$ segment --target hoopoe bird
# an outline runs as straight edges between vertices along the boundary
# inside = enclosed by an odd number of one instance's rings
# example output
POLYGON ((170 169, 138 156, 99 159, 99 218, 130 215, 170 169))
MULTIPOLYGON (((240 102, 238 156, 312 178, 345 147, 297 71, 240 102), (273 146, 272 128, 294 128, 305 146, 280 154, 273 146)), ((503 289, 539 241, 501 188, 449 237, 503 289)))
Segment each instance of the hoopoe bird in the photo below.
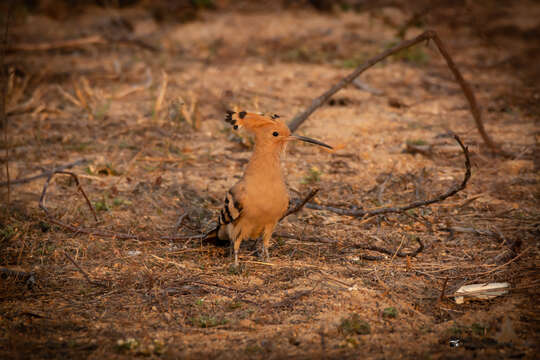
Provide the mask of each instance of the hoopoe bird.
POLYGON ((205 235, 203 241, 209 242, 219 246, 225 246, 230 245, 234 255, 234 266, 238 267, 238 252, 243 239, 256 239, 262 235, 262 257, 267 261, 269 257, 268 249, 274 228, 287 210, 289 205, 289 197, 280 162, 280 157, 289 141, 298 140, 314 144, 331 149, 331 146, 317 140, 302 136, 292 135, 290 130, 286 124, 278 119, 278 115, 267 116, 255 113, 227 111, 225 120, 232 125, 234 129, 244 128, 254 136, 255 143, 253 153, 248 163, 242 178, 227 192, 222 209, 219 216, 217 227, 205 235))

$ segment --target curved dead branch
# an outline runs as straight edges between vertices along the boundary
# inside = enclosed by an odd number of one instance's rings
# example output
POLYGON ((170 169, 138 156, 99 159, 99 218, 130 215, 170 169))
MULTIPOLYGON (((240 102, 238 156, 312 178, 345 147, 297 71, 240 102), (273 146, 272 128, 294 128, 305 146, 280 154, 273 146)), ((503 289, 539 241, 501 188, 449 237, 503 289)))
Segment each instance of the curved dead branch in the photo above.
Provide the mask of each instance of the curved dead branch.
POLYGON ((432 199, 421 201, 416 201, 404 206, 396 207, 386 207, 372 210, 352 209, 347 209, 339 208, 323 205, 308 203, 304 206, 308 208, 318 210, 324 210, 336 213, 336 214, 357 217, 369 217, 377 215, 392 213, 401 213, 408 210, 441 202, 457 193, 465 188, 471 176, 471 167, 468 149, 463 143, 457 134, 453 134, 454 139, 457 141, 463 151, 465 159, 465 172, 464 177, 461 183, 452 187, 446 192, 432 199))
POLYGON ((309 201, 318 193, 319 189, 315 188, 316 189, 311 189, 308 195, 294 206, 288 209, 288 210, 285 215, 284 214, 280 220, 280 221, 284 219, 284 218, 297 212, 301 210, 305 205, 308 201, 309 201))
MULTIPOLYGON (((63 165, 57 167, 49 171, 45 171, 37 175, 25 178, 15 179, 9 182, 9 184, 14 185, 26 184, 32 181, 40 178, 49 176, 56 171, 59 171, 71 168, 77 165, 83 164, 87 162, 87 159, 82 158, 73 162, 63 165)), ((7 181, 0 183, 0 187, 9 185, 7 181)))
POLYGON ((475 122, 477 128, 485 144, 493 151, 505 156, 511 155, 501 149, 491 138, 487 133, 483 125, 482 114, 473 91, 471 87, 463 77, 447 50, 443 43, 435 31, 428 30, 413 39, 402 42, 365 62, 323 94, 312 101, 311 105, 304 111, 296 115, 289 124, 290 129, 294 132, 312 113, 326 102, 330 97, 349 84, 362 73, 374 65, 391 55, 424 41, 433 40, 461 88, 469 104, 470 110, 475 122))
POLYGON ((53 218, 52 217, 48 210, 44 205, 46 192, 47 192, 48 186, 51 180, 55 174, 61 174, 70 175, 74 180, 77 186, 77 188, 82 194, 94 217, 95 221, 98 221, 97 215, 92 205, 80 183, 78 176, 71 172, 67 171, 57 170, 53 170, 48 177, 44 185, 40 198, 39 203, 39 207, 46 213, 49 218, 53 218))

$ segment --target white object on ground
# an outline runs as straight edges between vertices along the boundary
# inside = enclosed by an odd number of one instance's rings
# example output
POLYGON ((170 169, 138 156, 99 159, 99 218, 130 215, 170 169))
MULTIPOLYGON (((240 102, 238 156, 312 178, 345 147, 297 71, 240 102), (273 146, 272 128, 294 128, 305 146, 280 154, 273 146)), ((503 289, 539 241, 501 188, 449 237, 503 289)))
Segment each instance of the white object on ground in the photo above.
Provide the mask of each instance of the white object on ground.
POLYGON ((455 301, 458 304, 462 304, 466 298, 481 300, 487 300, 507 293, 508 291, 509 283, 505 282, 503 283, 490 283, 476 284, 466 285, 459 288, 454 295, 455 301))

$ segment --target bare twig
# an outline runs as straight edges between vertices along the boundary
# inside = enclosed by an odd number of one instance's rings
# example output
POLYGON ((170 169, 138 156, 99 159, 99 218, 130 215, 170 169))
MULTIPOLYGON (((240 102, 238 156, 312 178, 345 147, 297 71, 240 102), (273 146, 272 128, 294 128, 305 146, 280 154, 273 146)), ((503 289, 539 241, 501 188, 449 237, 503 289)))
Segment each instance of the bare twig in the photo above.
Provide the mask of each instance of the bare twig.
POLYGON ((280 221, 286 217, 295 213, 301 210, 307 202, 311 200, 318 192, 319 191, 318 187, 310 190, 309 194, 301 201, 294 206, 289 209, 288 210, 285 215, 284 214, 280 220, 280 221))
POLYGON ((443 298, 445 297, 445 293, 448 281, 448 277, 446 277, 442 288, 441 293, 438 300, 439 303, 442 302, 443 298))
POLYGON ((458 143, 463 151, 465 159, 465 171, 464 178, 460 184, 454 186, 444 193, 432 199, 421 201, 416 201, 400 207, 388 207, 370 210, 354 209, 345 209, 322 205, 318 205, 312 203, 308 203, 304 206, 311 209, 330 211, 340 215, 359 217, 369 217, 377 215, 392 213, 401 213, 408 210, 441 202, 457 193, 465 188, 471 176, 471 167, 468 149, 462 142, 458 135, 454 134, 454 138, 458 143))
MULTIPOLYGON (((18 185, 28 183, 34 180, 44 177, 48 177, 55 172, 60 171, 71 168, 78 165, 86 163, 88 159, 80 159, 73 162, 63 165, 57 167, 49 171, 45 171, 40 174, 30 177, 13 180, 11 181, 11 185, 18 185)), ((7 186, 8 182, 1 182, 0 186, 7 186)))
POLYGON ((108 286, 100 282, 92 280, 90 277, 80 266, 65 250, 64 254, 67 259, 74 265, 90 284, 104 287, 108 286))
POLYGON ((68 92, 62 88, 58 83, 55 87, 61 95, 74 105, 78 107, 84 108, 83 104, 81 104, 81 102, 68 92))
MULTIPOLYGON (((66 171, 62 171, 54 170, 49 176, 45 183, 39 202, 39 207, 48 215, 49 219, 53 219, 47 208, 45 207, 44 202, 47 189, 49 184, 51 180, 55 174, 64 174, 69 175, 73 178, 76 183, 78 189, 81 193, 85 199, 90 209, 93 214, 95 221, 98 221, 97 215, 91 203, 86 194, 79 181, 78 176, 71 172, 66 171)), ((60 221, 57 222, 61 223, 60 221)))
POLYGON ((349 84, 362 73, 371 67, 389 56, 423 41, 432 39, 438 48, 440 52, 461 88, 469 104, 470 110, 476 124, 478 130, 485 144, 495 152, 507 156, 508 154, 501 149, 490 137, 485 130, 481 116, 481 112, 471 87, 466 81, 450 56, 446 48, 435 31, 429 30, 410 40, 404 41, 376 56, 368 60, 363 64, 359 66, 350 74, 341 80, 331 88, 320 96, 313 100, 310 106, 303 112, 296 115, 289 124, 291 131, 295 131, 312 113, 326 102, 330 97, 349 84))
POLYGON ((319 284, 320 283, 316 283, 314 287, 311 289, 298 291, 293 294, 286 297, 282 300, 281 301, 274 304, 273 305, 274 308, 285 308, 290 307, 295 304, 302 298, 304 297, 312 294, 319 284))
POLYGON ((435 31, 428 31, 424 34, 428 34, 429 38, 433 39, 439 50, 460 86, 466 97, 469 103, 470 110, 472 114, 479 132, 485 144, 493 151, 502 155, 507 156, 511 155, 501 149, 490 137, 485 130, 483 123, 481 111, 473 91, 469 84, 465 80, 450 56, 446 48, 438 36, 435 31))
POLYGON ((180 227, 181 227, 184 220, 188 215, 187 211, 186 213, 182 214, 178 219, 172 231, 171 232, 170 236, 173 237, 178 231, 180 227))

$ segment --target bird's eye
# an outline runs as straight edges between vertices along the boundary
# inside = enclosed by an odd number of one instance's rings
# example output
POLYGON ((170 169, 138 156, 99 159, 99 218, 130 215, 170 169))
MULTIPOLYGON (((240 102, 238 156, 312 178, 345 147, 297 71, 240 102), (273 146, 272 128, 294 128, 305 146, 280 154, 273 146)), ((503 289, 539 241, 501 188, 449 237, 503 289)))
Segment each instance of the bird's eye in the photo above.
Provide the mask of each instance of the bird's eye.
POLYGON ((276 137, 280 134, 276 131, 271 134, 275 137, 276 137))

